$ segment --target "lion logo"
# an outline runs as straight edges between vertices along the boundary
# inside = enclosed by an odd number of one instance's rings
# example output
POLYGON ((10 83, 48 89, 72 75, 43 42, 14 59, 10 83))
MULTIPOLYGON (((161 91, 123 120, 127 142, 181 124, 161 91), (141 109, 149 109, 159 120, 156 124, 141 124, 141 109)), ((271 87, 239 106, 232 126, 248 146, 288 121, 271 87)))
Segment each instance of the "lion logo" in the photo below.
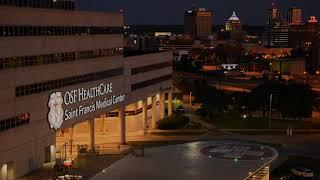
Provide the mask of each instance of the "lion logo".
POLYGON ((61 92, 55 92, 50 95, 50 98, 48 103, 49 111, 48 115, 48 119, 50 126, 51 130, 52 129, 54 128, 56 130, 61 127, 62 123, 63 123, 64 111, 62 107, 63 101, 62 95, 61 92))

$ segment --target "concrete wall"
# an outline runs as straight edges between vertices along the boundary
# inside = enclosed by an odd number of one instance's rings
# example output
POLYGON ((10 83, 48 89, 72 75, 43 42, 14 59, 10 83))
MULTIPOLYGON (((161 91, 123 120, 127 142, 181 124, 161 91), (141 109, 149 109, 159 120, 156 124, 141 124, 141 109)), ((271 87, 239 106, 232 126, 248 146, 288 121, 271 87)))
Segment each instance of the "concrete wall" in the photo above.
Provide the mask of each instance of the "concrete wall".
POLYGON ((124 24, 122 15, 119 13, 101 13, 97 12, 75 11, 71 11, 48 9, 24 8, 20 8, 4 6, 0 6, 0 18, 1 16, 0 24, 9 25, 15 25, 38 26, 107 26, 118 27, 124 24))

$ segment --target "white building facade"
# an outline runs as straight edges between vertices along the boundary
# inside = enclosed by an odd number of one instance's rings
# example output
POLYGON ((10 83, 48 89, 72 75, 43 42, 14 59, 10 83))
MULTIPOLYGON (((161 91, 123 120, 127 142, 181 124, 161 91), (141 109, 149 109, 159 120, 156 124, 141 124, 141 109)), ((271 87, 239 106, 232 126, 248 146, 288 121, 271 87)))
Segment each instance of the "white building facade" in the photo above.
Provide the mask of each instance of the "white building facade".
POLYGON ((165 116, 166 102, 168 115, 172 114, 172 52, 123 57, 123 16, 119 13, 104 13, 75 11, 71 3, 56 5, 48 5, 45 1, 41 3, 25 4, 21 1, 0 1, 0 143, 0 180, 13 179, 24 175, 40 167, 47 162, 51 162, 58 158, 67 157, 66 152, 62 155, 62 146, 71 141, 76 148, 84 144, 90 152, 95 152, 99 145, 111 142, 125 145, 127 136, 131 134, 142 134, 147 133, 148 129, 156 128, 156 122, 165 116))

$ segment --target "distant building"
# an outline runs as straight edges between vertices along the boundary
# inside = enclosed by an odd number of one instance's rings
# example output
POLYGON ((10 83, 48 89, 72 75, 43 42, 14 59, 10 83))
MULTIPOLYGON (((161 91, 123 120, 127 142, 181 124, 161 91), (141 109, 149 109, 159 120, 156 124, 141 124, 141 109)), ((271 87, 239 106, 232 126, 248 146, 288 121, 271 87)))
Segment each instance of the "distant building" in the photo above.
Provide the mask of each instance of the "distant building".
POLYGON ((265 31, 263 37, 263 44, 265 47, 274 48, 286 48, 288 47, 289 35, 289 30, 288 25, 286 22, 280 21, 274 21, 271 23, 266 25, 265 27, 265 31))
POLYGON ((232 16, 227 20, 226 25, 226 31, 240 31, 242 30, 241 23, 240 19, 237 16, 235 12, 233 12, 232 16))
POLYGON ((290 25, 302 25, 303 23, 303 12, 302 8, 293 7, 293 8, 288 9, 287 16, 287 21, 289 24, 290 25))
POLYGON ((318 25, 318 21, 316 17, 317 16, 310 16, 308 22, 306 23, 307 29, 308 31, 317 32, 319 30, 318 25))
POLYGON ((174 61, 181 61, 183 56, 188 56, 189 55, 189 51, 187 50, 175 50, 173 54, 173 57, 174 61))
POLYGON ((317 20, 315 16, 311 16, 307 23, 299 25, 290 25, 289 28, 289 47, 294 48, 305 47, 309 47, 314 39, 318 32, 318 24, 317 20))
POLYGON ((274 4, 276 3, 272 3, 272 7, 266 11, 266 21, 265 30, 263 36, 263 44, 265 47, 272 48, 284 48, 288 47, 288 23, 282 20, 281 18, 281 14, 280 9, 274 4))
POLYGON ((315 72, 320 70, 320 41, 319 37, 317 38, 315 38, 309 50, 307 58, 307 71, 311 73, 315 73, 315 72))
POLYGON ((197 8, 199 9, 194 8, 193 10, 186 11, 184 17, 184 28, 185 34, 189 34, 191 35, 193 39, 195 39, 203 37, 207 37, 212 34, 213 24, 213 19, 214 15, 212 11, 204 8, 197 8))
POLYGON ((221 67, 225 70, 231 70, 238 69, 236 68, 240 65, 236 64, 221 64, 221 67))
POLYGON ((153 36, 158 37, 168 37, 172 36, 172 33, 170 32, 155 32, 155 35, 153 36))
POLYGON ((139 51, 154 51, 159 50, 160 42, 160 41, 157 37, 151 36, 134 35, 130 35, 130 36, 126 38, 125 43, 126 49, 130 50, 139 51))
POLYGON ((276 3, 272 3, 272 8, 268 9, 267 8, 266 15, 266 24, 270 24, 274 21, 278 21, 281 20, 281 14, 280 9, 274 4, 276 3))
POLYGON ((299 76, 304 75, 304 73, 306 69, 306 63, 305 58, 287 58, 285 59, 280 59, 272 61, 272 71, 280 72, 282 74, 298 75, 299 76))

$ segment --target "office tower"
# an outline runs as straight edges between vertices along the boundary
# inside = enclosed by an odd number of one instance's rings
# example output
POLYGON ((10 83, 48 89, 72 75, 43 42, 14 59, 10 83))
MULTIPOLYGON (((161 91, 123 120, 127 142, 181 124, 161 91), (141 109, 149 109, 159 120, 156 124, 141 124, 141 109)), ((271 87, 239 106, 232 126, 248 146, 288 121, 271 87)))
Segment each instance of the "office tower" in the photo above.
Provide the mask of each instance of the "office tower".
POLYGON ((281 12, 279 8, 277 7, 275 3, 272 3, 272 7, 271 8, 266 10, 266 24, 269 24, 273 22, 273 21, 277 21, 281 20, 281 12))
POLYGON ((194 39, 199 38, 206 37, 212 34, 213 24, 213 19, 214 15, 212 11, 204 8, 195 8, 192 10, 186 11, 184 17, 184 24, 185 34, 190 34, 193 38, 194 39))
POLYGON ((288 47, 289 35, 289 31, 287 23, 280 21, 275 21, 265 26, 265 31, 263 37, 263 43, 265 47, 276 48, 284 48, 288 47))
POLYGON ((289 24, 290 25, 302 25, 303 23, 303 12, 302 8, 293 7, 293 8, 288 9, 287 17, 287 21, 289 24))
POLYGON ((226 31, 240 31, 242 30, 241 23, 240 19, 237 16, 235 12, 233 12, 232 16, 227 20, 226 25, 226 31))
POLYGON ((289 35, 289 30, 288 23, 282 20, 281 17, 280 9, 274 4, 276 3, 272 3, 272 8, 268 9, 266 12, 266 21, 265 28, 263 36, 263 43, 265 47, 276 48, 284 48, 288 47, 289 35))

